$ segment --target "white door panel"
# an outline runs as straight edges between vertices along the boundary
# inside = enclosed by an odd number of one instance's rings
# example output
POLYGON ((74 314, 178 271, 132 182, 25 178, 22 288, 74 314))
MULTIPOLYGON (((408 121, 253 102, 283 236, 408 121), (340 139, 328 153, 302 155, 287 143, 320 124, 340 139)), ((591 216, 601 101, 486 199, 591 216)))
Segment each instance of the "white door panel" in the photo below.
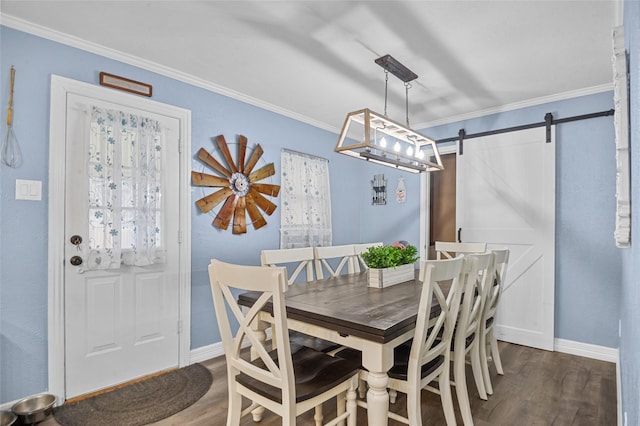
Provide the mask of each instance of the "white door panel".
POLYGON ((179 363, 179 244, 178 240, 179 218, 179 173, 178 148, 179 120, 148 111, 74 94, 68 94, 67 109, 65 241, 65 367, 66 398, 70 398, 163 370, 177 367, 179 363), (168 152, 164 155, 162 168, 163 228, 160 239, 166 251, 166 262, 147 266, 133 266, 121 265, 119 269, 87 270, 88 242, 92 235, 88 235, 89 223, 88 205, 89 201, 88 115, 91 105, 134 113, 161 121, 166 138, 164 145, 168 152), (71 235, 80 235, 84 241, 79 245, 71 244, 71 235), (83 259, 83 265, 73 265, 69 261, 73 255, 83 259))
POLYGON ((495 334, 502 340, 549 350, 553 350, 554 324, 554 255, 555 211, 555 141, 546 144, 544 127, 501 134, 465 141, 463 155, 458 156, 457 171, 457 221, 462 242, 486 242, 489 249, 506 247, 510 249, 510 260, 506 283, 503 289, 496 319, 495 334))

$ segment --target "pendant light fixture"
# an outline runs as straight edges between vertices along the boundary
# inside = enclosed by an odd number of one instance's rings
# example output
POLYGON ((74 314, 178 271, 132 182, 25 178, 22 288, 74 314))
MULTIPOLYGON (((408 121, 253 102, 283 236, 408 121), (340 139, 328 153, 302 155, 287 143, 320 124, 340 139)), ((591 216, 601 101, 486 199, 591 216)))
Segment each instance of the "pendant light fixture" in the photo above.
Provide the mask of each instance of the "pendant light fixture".
POLYGON ((384 115, 375 112, 367 108, 348 113, 334 151, 357 158, 415 173, 436 171, 444 169, 437 146, 435 141, 409 128, 408 105, 408 91, 411 86, 409 82, 415 80, 418 76, 391 56, 385 55, 374 61, 385 70, 385 98, 384 115), (406 95, 406 126, 387 118, 387 99, 388 77, 389 72, 404 82, 406 95))

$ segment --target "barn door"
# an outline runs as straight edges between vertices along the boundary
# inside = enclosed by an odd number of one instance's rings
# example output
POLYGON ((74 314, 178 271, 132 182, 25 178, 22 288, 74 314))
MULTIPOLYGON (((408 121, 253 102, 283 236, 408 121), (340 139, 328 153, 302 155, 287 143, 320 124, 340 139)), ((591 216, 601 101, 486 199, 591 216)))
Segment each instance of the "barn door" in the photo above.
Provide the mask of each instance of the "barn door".
POLYGON ((554 331, 554 265, 555 201, 555 126, 550 144, 545 141, 545 128, 537 128, 465 140, 463 154, 458 156, 457 169, 457 207, 456 220, 461 241, 468 242, 488 242, 488 248, 510 248, 510 260, 506 284, 503 288, 496 320, 495 333, 500 340, 553 351, 554 331))

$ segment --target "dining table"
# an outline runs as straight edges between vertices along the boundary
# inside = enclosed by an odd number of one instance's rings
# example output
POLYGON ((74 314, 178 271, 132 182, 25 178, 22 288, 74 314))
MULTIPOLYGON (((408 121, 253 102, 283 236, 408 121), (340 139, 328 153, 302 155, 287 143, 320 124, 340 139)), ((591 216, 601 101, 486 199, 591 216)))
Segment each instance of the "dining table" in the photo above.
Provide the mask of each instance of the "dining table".
MULTIPOLYGON (((362 366, 368 370, 368 389, 366 395, 368 424, 372 426, 388 425, 389 395, 387 390, 388 378, 387 372, 394 365, 394 348, 413 337, 422 289, 416 269, 416 279, 383 288, 369 287, 367 271, 289 285, 285 297, 288 328, 312 336, 331 341, 346 347, 362 351, 362 366)), ((259 298, 260 292, 249 292, 238 295, 238 302, 241 306, 250 307, 259 298)), ((270 321, 271 315, 267 310, 259 314, 259 323, 254 329, 263 331, 262 336, 266 341, 266 330, 270 321)))

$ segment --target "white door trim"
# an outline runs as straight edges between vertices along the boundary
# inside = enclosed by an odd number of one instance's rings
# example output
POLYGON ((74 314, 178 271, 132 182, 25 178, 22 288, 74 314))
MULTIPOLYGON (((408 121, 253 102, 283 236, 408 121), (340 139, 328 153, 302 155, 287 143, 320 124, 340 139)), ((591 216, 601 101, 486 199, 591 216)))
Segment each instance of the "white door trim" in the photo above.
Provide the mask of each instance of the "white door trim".
POLYGON ((132 95, 90 84, 52 75, 51 83, 49 153, 48 238, 48 391, 56 396, 59 405, 65 401, 64 280, 64 241, 65 237, 64 222, 65 200, 65 142, 66 136, 65 121, 67 92, 100 98, 112 102, 126 102, 134 107, 150 109, 155 112, 177 118, 180 122, 180 176, 180 186, 179 229, 177 237, 180 241, 179 280, 179 318, 180 322, 179 345, 179 366, 188 365, 190 358, 191 260, 191 206, 189 184, 191 141, 191 111, 132 95))

